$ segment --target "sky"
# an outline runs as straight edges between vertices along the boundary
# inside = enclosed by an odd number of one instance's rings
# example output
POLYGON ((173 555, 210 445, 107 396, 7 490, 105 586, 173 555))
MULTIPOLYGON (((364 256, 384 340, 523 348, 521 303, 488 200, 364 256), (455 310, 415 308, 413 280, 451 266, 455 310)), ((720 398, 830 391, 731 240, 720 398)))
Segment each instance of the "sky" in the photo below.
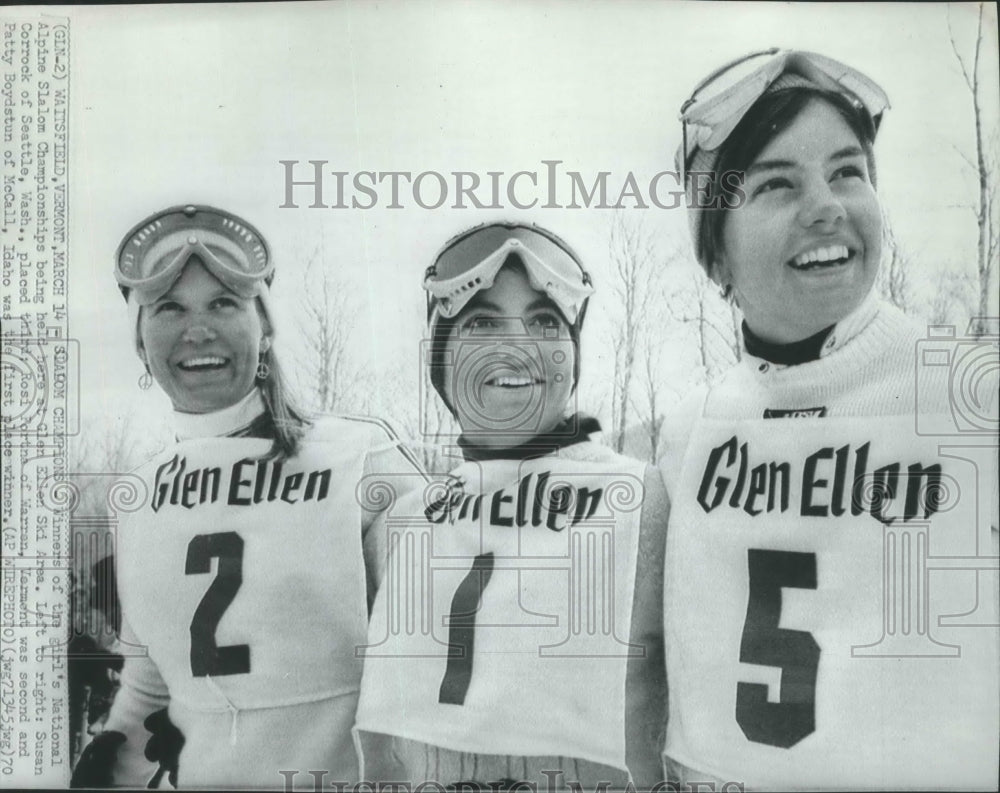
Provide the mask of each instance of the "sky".
MULTIPOLYGON (((81 415, 85 425, 133 412, 156 417, 169 408, 158 388, 142 394, 135 384, 141 372, 112 272, 113 253, 125 232, 149 213, 179 203, 205 203, 235 211, 262 229, 275 255, 278 338, 293 353, 309 261, 337 277, 356 309, 352 352, 372 365, 374 388, 400 366, 417 378, 424 307, 421 276, 444 240, 470 225, 506 218, 539 222, 567 239, 580 253, 598 285, 585 342, 585 374, 594 393, 611 366, 600 339, 613 315, 608 287, 608 234, 612 210, 566 208, 453 209, 454 185, 444 207, 421 208, 404 182, 400 208, 391 208, 387 181, 378 185, 378 205, 370 209, 310 208, 311 188, 295 188, 296 208, 285 207, 285 161, 298 161, 295 179, 309 176, 308 160, 325 160, 326 203, 332 204, 333 171, 347 172, 346 187, 359 171, 439 172, 451 181, 456 172, 544 173, 546 161, 559 161, 557 172, 578 171, 588 184, 604 170, 613 196, 630 172, 640 184, 671 165, 681 137, 677 111, 701 76, 740 54, 773 46, 815 50, 857 67, 883 86, 892 103, 876 143, 880 195, 919 288, 928 291, 938 270, 972 271, 975 258, 974 175, 964 161, 974 155, 970 98, 948 40, 949 20, 964 52, 971 53, 977 5, 932 3, 836 4, 653 2, 379 2, 49 7, 43 13, 71 18, 70 333, 81 347, 81 415)), ((624 214, 650 231, 662 255, 689 245, 683 210, 628 208, 624 214)), ((989 4, 982 57, 989 130, 997 129, 997 10, 989 4)), ((434 203, 436 176, 423 182, 424 203, 434 203)), ((568 204, 568 177, 563 175, 558 203, 568 204)), ((522 195, 546 197, 521 179, 522 195)), ((38 14, 41 9, 5 9, 4 13, 38 14)))

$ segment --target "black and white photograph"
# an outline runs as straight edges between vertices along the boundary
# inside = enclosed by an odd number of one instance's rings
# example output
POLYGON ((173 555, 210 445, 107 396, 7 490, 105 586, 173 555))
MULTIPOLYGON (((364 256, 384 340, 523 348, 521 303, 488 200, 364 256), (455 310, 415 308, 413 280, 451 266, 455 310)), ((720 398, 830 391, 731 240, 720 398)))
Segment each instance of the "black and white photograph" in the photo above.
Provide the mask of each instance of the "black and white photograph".
POLYGON ((997 790, 1000 785, 1000 69, 997 6, 978 2, 823 3, 624 0, 321 0, 307 2, 4 6, 3 10, 2 615, 0 622, 0 784, 5 788, 145 788, 422 793, 579 793, 789 790, 997 790))

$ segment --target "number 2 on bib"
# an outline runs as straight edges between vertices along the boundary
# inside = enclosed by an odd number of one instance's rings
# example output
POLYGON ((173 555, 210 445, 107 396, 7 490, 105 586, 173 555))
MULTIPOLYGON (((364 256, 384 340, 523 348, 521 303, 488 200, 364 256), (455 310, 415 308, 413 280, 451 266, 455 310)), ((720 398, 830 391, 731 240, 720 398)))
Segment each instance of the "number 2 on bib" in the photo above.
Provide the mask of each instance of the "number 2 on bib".
POLYGON ((211 558, 218 558, 217 573, 195 610, 190 627, 191 644, 190 661, 192 675, 197 677, 245 674, 250 672, 250 652, 247 643, 220 647, 216 643, 215 633, 222 616, 235 597, 242 583, 243 539, 235 532, 195 535, 188 545, 185 570, 186 575, 204 574, 211 572, 211 558))
POLYGON ((767 550, 751 548, 748 552, 749 597, 740 650, 740 662, 781 668, 780 695, 778 702, 768 702, 768 685, 757 683, 738 682, 735 715, 737 722, 748 739, 755 742, 783 748, 790 748, 815 731, 815 693, 820 649, 810 632, 778 628, 782 605, 781 588, 817 589, 816 555, 812 553, 767 550))

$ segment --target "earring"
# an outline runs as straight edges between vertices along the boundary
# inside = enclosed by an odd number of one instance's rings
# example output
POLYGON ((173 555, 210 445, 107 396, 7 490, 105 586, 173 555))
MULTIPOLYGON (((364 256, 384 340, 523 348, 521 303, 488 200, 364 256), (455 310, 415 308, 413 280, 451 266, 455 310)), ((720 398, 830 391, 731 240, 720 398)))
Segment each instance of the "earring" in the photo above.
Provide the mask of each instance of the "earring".
POLYGON ((266 362, 261 358, 256 369, 256 378, 259 380, 266 380, 270 374, 270 368, 266 362))
POLYGON ((138 380, 138 385, 141 390, 146 391, 151 387, 153 380, 150 370, 147 365, 146 371, 142 374, 138 380))

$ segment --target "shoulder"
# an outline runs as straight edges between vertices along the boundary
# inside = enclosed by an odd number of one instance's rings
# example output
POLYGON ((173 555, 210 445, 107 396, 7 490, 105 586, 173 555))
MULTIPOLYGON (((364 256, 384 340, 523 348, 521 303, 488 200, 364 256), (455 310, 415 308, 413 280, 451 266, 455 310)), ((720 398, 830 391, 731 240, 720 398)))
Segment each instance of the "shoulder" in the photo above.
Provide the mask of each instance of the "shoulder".
POLYGON ((562 448, 557 456, 582 462, 589 462, 608 463, 622 467, 642 466, 639 461, 616 452, 611 448, 603 443, 591 439, 562 448))
MULTIPOLYGON (((973 326, 967 328, 943 324, 922 324, 904 315, 897 317, 889 316, 902 344, 898 363, 915 390, 914 410, 919 414, 936 413, 966 414, 975 425, 978 417, 995 426, 1000 398, 1000 367, 998 363, 998 340, 995 327, 992 334, 976 338, 973 326)), ((903 314, 893 307, 888 308, 897 314, 903 314)))
POLYGON ((927 335, 928 328, 893 304, 880 300, 877 307, 877 311, 872 324, 891 336, 902 338, 917 339, 927 335))
POLYGON ((693 426, 703 414, 705 405, 710 391, 706 384, 698 387, 681 400, 676 406, 665 415, 661 428, 657 448, 657 460, 668 454, 673 454, 686 448, 693 426))
POLYGON ((427 472, 411 446, 405 442, 390 423, 380 418, 366 415, 328 414, 316 418, 307 438, 318 443, 336 443, 339 448, 354 449, 365 457, 365 472, 380 479, 390 476, 403 475, 407 480, 395 483, 403 490, 408 490, 419 481, 427 481, 427 472))
POLYGON ((843 347, 847 358, 854 366, 866 363, 880 369, 902 367, 911 368, 916 357, 921 340, 927 338, 934 327, 923 324, 897 307, 882 300, 877 300, 874 315, 864 328, 843 347))
POLYGON ((862 335, 881 353, 879 365, 890 368, 895 364, 910 371, 916 362, 922 348, 928 341, 932 341, 942 330, 946 336, 955 337, 953 326, 939 326, 926 324, 906 314, 894 305, 880 302, 876 316, 862 335), (946 327, 951 329, 950 335, 946 327))
POLYGON ((321 414, 314 417, 305 430, 304 440, 308 442, 328 442, 349 443, 354 442, 364 446, 392 445, 399 442, 399 435, 387 421, 372 416, 347 414, 321 414))

